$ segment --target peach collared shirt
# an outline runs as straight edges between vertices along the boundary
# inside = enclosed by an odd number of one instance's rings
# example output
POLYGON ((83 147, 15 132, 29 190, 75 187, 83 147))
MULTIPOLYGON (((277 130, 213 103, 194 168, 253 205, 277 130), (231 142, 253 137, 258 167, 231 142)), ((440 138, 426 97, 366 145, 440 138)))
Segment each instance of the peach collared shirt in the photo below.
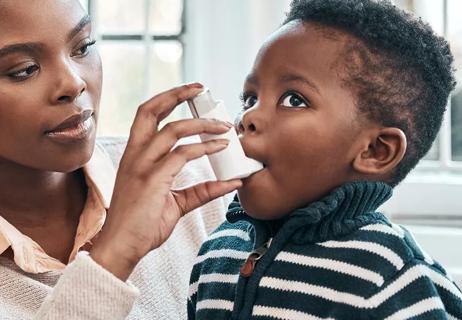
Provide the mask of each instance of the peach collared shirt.
MULTIPOLYGON (((92 158, 83 168, 85 179, 88 189, 87 199, 80 217, 73 248, 69 258, 69 262, 74 259, 78 251, 91 244, 91 240, 99 233, 105 221, 107 208, 109 207, 115 180, 115 170, 112 161, 103 149, 97 143, 92 158)), ((2 217, 0 211, 0 255, 11 246, 14 254, 14 260, 18 267, 26 272, 33 273, 40 273, 51 271, 61 270, 65 268, 65 264, 54 258, 49 256, 33 239, 23 234, 5 219, 2 217)))

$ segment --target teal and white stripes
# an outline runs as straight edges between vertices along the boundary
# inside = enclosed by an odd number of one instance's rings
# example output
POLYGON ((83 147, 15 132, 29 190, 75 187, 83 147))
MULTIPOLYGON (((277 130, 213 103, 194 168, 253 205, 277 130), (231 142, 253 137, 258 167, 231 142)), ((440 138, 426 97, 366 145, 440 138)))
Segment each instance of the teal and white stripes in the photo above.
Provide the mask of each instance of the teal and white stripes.
MULTIPOLYGON (((302 242, 293 237, 294 232, 285 234, 288 221, 278 230, 268 251, 257 264, 253 273, 248 279, 239 275, 239 269, 254 247, 255 236, 265 223, 252 221, 252 225, 243 219, 235 223, 226 222, 216 230, 202 246, 192 272, 188 303, 189 319, 231 319, 231 315, 236 319, 284 319, 288 320, 309 319, 462 319, 462 292, 450 279, 443 268, 426 254, 407 230, 391 223, 383 216, 373 213, 374 219, 350 232, 341 232, 328 238, 310 237, 318 241, 302 242)), ((353 216, 364 222, 365 212, 349 214, 349 225, 353 216)), ((322 219, 318 229, 322 229, 322 219)))

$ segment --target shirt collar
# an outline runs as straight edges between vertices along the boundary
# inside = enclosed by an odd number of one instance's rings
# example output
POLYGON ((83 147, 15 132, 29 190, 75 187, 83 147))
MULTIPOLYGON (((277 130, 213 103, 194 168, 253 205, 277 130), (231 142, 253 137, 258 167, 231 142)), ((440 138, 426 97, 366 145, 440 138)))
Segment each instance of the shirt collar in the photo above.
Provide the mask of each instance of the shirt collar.
MULTIPOLYGON (((78 225, 73 249, 68 260, 70 261, 74 259, 79 250, 88 248, 103 226, 106 216, 106 211, 109 207, 116 174, 114 166, 109 156, 101 146, 96 144, 92 158, 83 168, 85 179, 88 189, 87 199, 80 217, 79 225, 78 225)), ((50 256, 42 249, 38 243, 22 233, 0 215, 0 254, 11 246, 14 254, 14 260, 17 266, 24 271, 31 273, 40 273, 51 271, 62 270, 65 266, 62 262, 50 256)))
POLYGON ((241 220, 247 220, 255 227, 257 236, 257 244, 267 240, 269 227, 291 236, 293 240, 299 243, 321 242, 347 234, 363 225, 370 223, 379 219, 387 219, 381 214, 374 211, 392 196, 392 188, 386 183, 375 181, 358 181, 346 183, 334 189, 326 196, 319 200, 315 201, 293 211, 282 219, 275 221, 264 221, 250 218, 241 206, 237 197, 230 205, 226 216, 228 221, 232 223, 241 220))

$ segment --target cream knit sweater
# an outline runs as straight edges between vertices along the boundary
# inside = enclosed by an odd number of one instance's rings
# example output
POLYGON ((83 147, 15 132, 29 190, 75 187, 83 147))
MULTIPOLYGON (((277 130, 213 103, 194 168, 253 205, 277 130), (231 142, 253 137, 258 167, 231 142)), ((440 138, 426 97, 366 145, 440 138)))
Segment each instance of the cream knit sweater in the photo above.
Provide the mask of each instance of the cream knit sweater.
MULTIPOLYGON (((11 261, 5 258, 0 258, 0 319, 118 319, 186 319, 186 304, 189 276, 198 248, 207 235, 223 220, 229 198, 220 198, 196 210, 182 219, 169 239, 165 244, 142 259, 126 283, 121 281, 96 263, 84 252, 79 253, 76 259, 61 272, 50 272, 39 274, 29 274, 22 271, 11 261)), ((181 188, 201 181, 215 179, 206 158, 202 158, 188 164, 177 177, 174 188, 181 188)), ((125 145, 124 141, 119 139, 105 139, 99 141, 114 162, 116 168, 125 145)))

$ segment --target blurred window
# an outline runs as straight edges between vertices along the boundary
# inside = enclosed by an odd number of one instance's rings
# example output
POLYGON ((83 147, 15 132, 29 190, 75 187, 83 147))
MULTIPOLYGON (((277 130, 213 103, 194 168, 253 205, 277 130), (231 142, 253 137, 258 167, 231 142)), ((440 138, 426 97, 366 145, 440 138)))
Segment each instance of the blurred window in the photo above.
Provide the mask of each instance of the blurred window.
POLYGON ((130 127, 135 115, 138 105, 159 92, 181 83, 183 78, 182 68, 183 64, 183 45, 182 38, 184 27, 183 14, 184 0, 80 0, 92 18, 94 35, 97 40, 97 46, 103 62, 103 91, 98 129, 98 135, 128 135, 130 127))

